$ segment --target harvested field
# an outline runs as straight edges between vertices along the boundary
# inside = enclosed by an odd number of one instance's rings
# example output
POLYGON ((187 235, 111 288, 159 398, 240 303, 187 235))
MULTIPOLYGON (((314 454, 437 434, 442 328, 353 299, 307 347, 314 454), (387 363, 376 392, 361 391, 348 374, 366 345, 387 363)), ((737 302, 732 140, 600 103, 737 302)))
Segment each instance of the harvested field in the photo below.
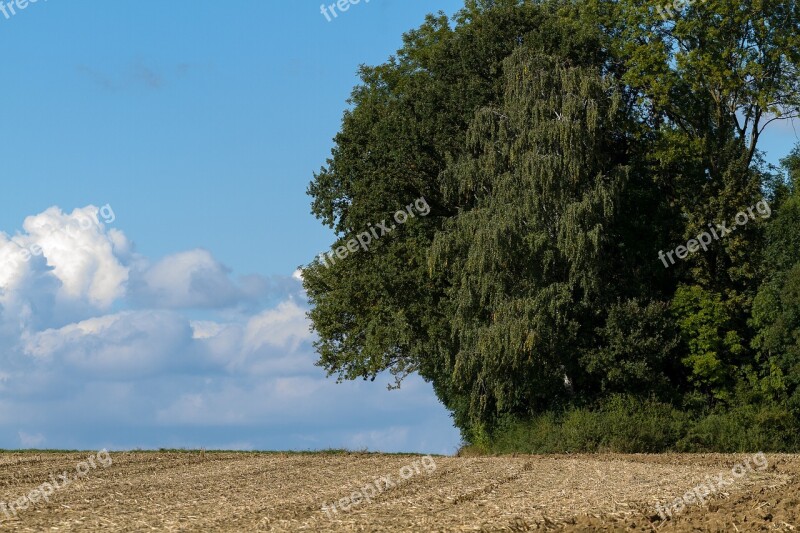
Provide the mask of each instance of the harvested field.
MULTIPOLYGON (((668 521, 658 519, 655 503, 671 501, 721 472, 732 479, 731 468, 748 460, 753 455, 599 455, 488 457, 473 458, 347 453, 284 454, 272 453, 128 452, 110 454, 114 464, 90 468, 88 473, 53 491, 45 501, 14 506, 0 514, 3 529, 19 531, 521 531, 533 530, 584 531, 606 530, 665 531, 791 531, 800 529, 800 456, 766 455, 768 467, 752 469, 726 487, 704 505, 694 503, 668 521)), ((15 502, 44 483, 76 478, 76 468, 90 453, 24 453, 0 453, 0 502, 15 502)))

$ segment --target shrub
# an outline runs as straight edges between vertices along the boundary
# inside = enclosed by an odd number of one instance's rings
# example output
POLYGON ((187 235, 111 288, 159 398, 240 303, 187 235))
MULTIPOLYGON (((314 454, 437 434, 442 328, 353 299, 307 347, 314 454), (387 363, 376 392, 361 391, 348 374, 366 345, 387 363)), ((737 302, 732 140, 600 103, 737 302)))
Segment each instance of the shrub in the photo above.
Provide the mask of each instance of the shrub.
POLYGON ((586 453, 605 452, 624 453, 699 452, 783 452, 796 451, 800 446, 800 423, 787 407, 746 405, 693 416, 665 403, 620 395, 611 398, 596 408, 573 408, 560 412, 547 412, 528 420, 505 419, 491 436, 489 443, 480 447, 484 452, 497 454, 520 453, 538 454, 555 453, 586 453))

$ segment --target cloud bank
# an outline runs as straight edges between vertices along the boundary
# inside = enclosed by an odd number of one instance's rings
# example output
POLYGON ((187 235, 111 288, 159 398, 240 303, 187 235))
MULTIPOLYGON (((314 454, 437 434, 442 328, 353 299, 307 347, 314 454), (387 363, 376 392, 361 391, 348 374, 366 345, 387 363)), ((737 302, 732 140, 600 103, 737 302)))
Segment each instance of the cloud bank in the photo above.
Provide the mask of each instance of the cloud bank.
POLYGON ((89 206, 66 213, 56 206, 24 219, 22 230, 13 235, 0 232, 0 404, 0 447, 113 448, 198 447, 248 449, 313 449, 339 447, 393 451, 453 453, 459 437, 428 385, 418 379, 410 379, 400 391, 386 391, 385 381, 336 384, 314 365, 313 338, 306 315, 307 307, 299 272, 284 276, 251 275, 236 277, 206 249, 185 250, 154 260, 137 254, 134 246, 108 215, 108 209, 89 206))

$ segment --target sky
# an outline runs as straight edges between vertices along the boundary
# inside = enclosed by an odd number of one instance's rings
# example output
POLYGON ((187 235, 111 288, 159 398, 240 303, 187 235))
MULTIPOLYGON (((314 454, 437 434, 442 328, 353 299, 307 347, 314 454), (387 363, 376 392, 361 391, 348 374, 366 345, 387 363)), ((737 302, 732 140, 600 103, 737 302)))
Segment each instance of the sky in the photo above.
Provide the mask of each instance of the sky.
MULTIPOLYGON (((135 1, 41 0, 0 18, 0 79, 4 88, 0 126, 0 169, 3 187, 0 214, 0 448, 137 448, 312 449, 341 448, 453 454, 461 438, 427 382, 410 377, 399 392, 386 390, 391 377, 338 384, 317 367, 298 268, 329 247, 333 234, 311 215, 307 185, 328 156, 360 64, 382 63, 400 47, 402 33, 419 25, 428 12, 455 13, 462 1, 364 0, 328 20, 316 0, 214 2, 212 0, 135 1)), ((772 163, 786 155, 798 139, 791 124, 771 127, 762 143, 772 163)))
POLYGON ((339 384, 318 368, 297 268, 331 246, 333 234, 311 215, 306 187, 329 154, 360 65, 382 63, 402 45, 402 33, 419 25, 430 11, 456 12, 461 0, 434 2, 378 0, 362 2, 328 21, 316 1, 242 1, 178 0, 167 2, 73 0, 39 0, 7 18, 0 12, 0 70, 4 99, 0 116, 0 168, 3 183, 0 238, 0 448, 139 448, 312 449, 341 448, 453 454, 461 440, 428 383, 411 377, 400 391, 387 391, 391 377, 339 384))

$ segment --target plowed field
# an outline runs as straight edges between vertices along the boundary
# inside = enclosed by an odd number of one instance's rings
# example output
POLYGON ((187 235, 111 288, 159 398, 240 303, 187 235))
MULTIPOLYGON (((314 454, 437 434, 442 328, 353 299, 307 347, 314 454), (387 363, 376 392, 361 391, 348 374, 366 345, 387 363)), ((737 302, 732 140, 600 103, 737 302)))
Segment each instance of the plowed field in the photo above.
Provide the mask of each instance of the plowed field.
POLYGON ((800 456, 766 454, 766 463, 755 462, 752 455, 593 455, 460 458, 352 453, 289 454, 267 453, 134 452, 112 453, 109 465, 83 463, 92 453, 24 453, 0 453, 0 529, 23 531, 526 531, 531 530, 608 531, 800 531, 800 456), (670 505, 671 519, 660 519, 655 504, 670 505), (675 500, 692 491, 685 505, 674 506, 675 500), (725 485, 708 490, 722 474, 725 485), (749 465, 734 476, 731 469, 737 465, 749 465))

